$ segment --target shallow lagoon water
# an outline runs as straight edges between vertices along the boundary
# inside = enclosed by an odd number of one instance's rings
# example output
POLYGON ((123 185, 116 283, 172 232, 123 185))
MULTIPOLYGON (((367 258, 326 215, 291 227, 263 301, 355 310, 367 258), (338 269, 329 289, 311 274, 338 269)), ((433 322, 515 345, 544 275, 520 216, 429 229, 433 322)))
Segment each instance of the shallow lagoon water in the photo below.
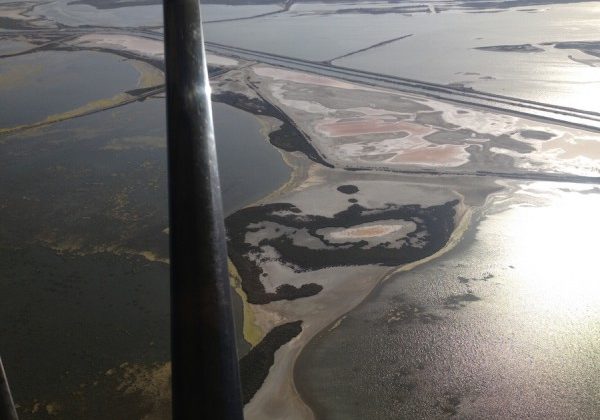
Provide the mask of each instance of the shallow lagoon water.
POLYGON ((599 408, 597 378, 600 373, 600 283, 597 278, 595 242, 600 228, 593 220, 600 208, 598 189, 587 185, 527 183, 513 195, 501 196, 478 226, 473 226, 461 243, 444 257, 393 278, 347 316, 336 329, 324 332, 305 349, 296 368, 299 390, 320 416, 327 419, 398 418, 562 418, 597 418, 599 408))
MULTIPOLYGON (((4 136, 0 145, 3 186, 0 201, 11 204, 0 209, 0 286, 8 302, 0 312, 5 321, 0 327, 3 344, 2 352, 22 418, 35 418, 31 412, 36 400, 42 405, 58 403, 63 418, 102 418, 111 413, 119 418, 139 418, 131 413, 144 412, 149 402, 137 394, 129 395, 116 387, 125 378, 105 374, 127 362, 146 369, 169 360, 168 338, 168 266, 160 261, 168 258, 165 117, 164 100, 147 99, 126 106, 60 122, 43 128, 4 136)), ((289 178, 289 169, 275 148, 269 144, 260 131, 260 124, 253 115, 216 102, 213 106, 226 212, 231 212, 273 191, 289 178)), ((233 294, 237 309, 241 309, 239 298, 233 294)), ((241 353, 247 350, 240 335, 241 353)))
POLYGON ((8 54, 12 54, 27 50, 28 49, 33 47, 33 45, 27 42, 21 41, 17 41, 4 39, 0 44, 0 55, 8 54))
POLYGON ((275 147, 271 145, 262 133, 259 121, 251 114, 221 103, 213 103, 213 111, 216 141, 224 209, 227 215, 246 205, 250 204, 269 194, 278 188, 290 178, 290 168, 283 160, 281 155, 275 147))
POLYGON ((2 353, 21 418, 38 418, 46 414, 46 404, 56 404, 60 418, 99 418, 113 415, 117 418, 126 418, 143 404, 117 390, 118 379, 105 373, 127 362, 144 366, 169 360, 168 266, 162 262, 149 260, 138 254, 147 251, 161 258, 168 257, 167 236, 163 231, 167 225, 165 132, 163 101, 148 100, 123 107, 57 123, 47 127, 2 137, 0 146, 2 186, 0 200, 8 204, 0 209, 0 287, 3 299, 0 306, 2 353), (32 413, 37 400, 38 416, 32 413))
POLYGON ((48 116, 68 111, 92 101, 107 98, 127 90, 137 88, 139 72, 123 58, 107 53, 82 51, 66 52, 45 51, 0 60, 0 122, 0 127, 10 127, 44 120, 48 116))

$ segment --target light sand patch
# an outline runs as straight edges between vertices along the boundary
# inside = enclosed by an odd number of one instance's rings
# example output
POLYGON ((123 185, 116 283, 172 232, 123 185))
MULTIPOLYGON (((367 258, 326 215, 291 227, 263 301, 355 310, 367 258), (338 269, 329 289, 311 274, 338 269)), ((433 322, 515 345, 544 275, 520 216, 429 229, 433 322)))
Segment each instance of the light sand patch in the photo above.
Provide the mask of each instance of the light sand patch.
MULTIPOLYGON (((383 108, 377 108, 375 104, 371 104, 370 106, 364 106, 360 107, 348 108, 347 111, 355 112, 359 114, 371 116, 399 115, 405 116, 409 116, 412 114, 407 114, 399 113, 395 111, 391 111, 383 108)), ((411 98, 411 100, 415 100, 415 98, 411 98)))
POLYGON ((155 67, 145 62, 137 60, 130 60, 129 62, 140 74, 138 81, 138 87, 142 88, 156 86, 164 84, 165 80, 164 73, 155 67))
POLYGON ((206 59, 209 65, 210 64, 221 66, 235 66, 239 65, 239 61, 238 61, 234 59, 221 56, 209 53, 206 54, 206 59))
POLYGON ((331 233, 331 237, 336 239, 359 238, 364 238, 375 237, 379 236, 388 235, 399 230, 402 230, 406 225, 376 225, 370 226, 356 227, 334 232, 331 233))
MULTIPOLYGON (((165 264, 169 264, 170 263, 170 259, 168 258, 162 257, 153 252, 149 251, 143 251, 136 253, 139 255, 145 258, 146 260, 154 262, 160 262, 165 264)), ((125 252, 123 253, 135 254, 135 251, 131 250, 128 251, 130 252, 125 252)))
POLYGON ((72 41, 71 44, 80 46, 116 48, 133 52, 145 56, 155 58, 164 58, 164 46, 162 41, 133 35, 111 34, 86 34, 72 41))
POLYGON ((360 242, 367 244, 360 247, 366 249, 384 244, 386 247, 401 248, 406 242, 406 235, 416 230, 417 226, 415 222, 411 220, 400 222, 396 220, 367 223, 348 228, 325 228, 317 230, 317 234, 324 236, 327 241, 335 243, 360 242))
MULTIPOLYGON (((357 199, 359 204, 368 208, 377 208, 389 201, 392 196, 397 205, 408 205, 418 203, 424 206, 438 205, 455 199, 456 195, 450 189, 434 185, 426 187, 420 184, 401 183, 388 179, 378 179, 375 187, 372 181, 367 178, 353 177, 349 178, 345 177, 342 183, 356 185, 360 190, 351 197, 357 199)), ((339 183, 328 181, 327 177, 331 178, 331 170, 313 164, 314 169, 311 173, 315 180, 319 178, 318 182, 310 183, 294 190, 294 194, 278 197, 278 201, 288 202, 300 209, 304 214, 317 214, 328 217, 332 217, 337 213, 348 208, 347 195, 341 193, 336 189, 339 183)), ((364 214, 371 214, 365 210, 364 214)))
POLYGON ((353 84, 322 76, 278 68, 261 66, 256 66, 252 69, 257 75, 273 79, 312 85, 332 87, 343 89, 372 91, 376 90, 367 87, 353 84))

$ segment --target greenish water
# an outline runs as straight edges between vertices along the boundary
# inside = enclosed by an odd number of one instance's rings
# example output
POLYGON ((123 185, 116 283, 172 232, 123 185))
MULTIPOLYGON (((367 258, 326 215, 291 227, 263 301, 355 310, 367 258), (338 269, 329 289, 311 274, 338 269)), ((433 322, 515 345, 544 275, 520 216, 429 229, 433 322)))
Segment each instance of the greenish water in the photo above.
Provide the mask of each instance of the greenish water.
POLYGON ((100 52, 80 51, 68 52, 44 51, 15 57, 0 59, 0 127, 10 127, 18 125, 32 123, 43 120, 48 116, 68 111, 92 101, 108 98, 126 90, 135 89, 139 78, 139 72, 119 56, 100 52))
MULTIPOLYGON (((146 410, 151 410, 153 396, 127 395, 117 388, 124 381, 122 363, 148 369, 169 360, 169 323, 168 264, 148 260, 139 254, 148 252, 161 259, 168 259, 168 236, 164 230, 168 226, 165 122, 164 100, 148 99, 122 107, 2 137, 0 145, 0 201, 7 204, 0 207, 0 288, 2 295, 0 334, 0 351, 10 376, 16 402, 23 407, 20 412, 22 419, 37 418, 31 413, 35 404, 60 404, 62 418, 141 418, 146 410), (118 372, 107 377, 106 371, 118 372)), ((271 192, 288 179, 289 170, 278 151, 265 140, 255 117, 226 105, 214 104, 214 114, 225 209, 229 213, 271 192)), ((241 355, 249 350, 241 335, 242 306, 238 296, 233 294, 241 355)))
POLYGON ((146 367, 169 360, 168 264, 148 260, 137 253, 148 251, 162 258, 168 257, 167 236, 163 231, 167 225, 165 132, 164 127, 164 101, 148 100, 124 107, 58 123, 47 127, 2 137, 0 145, 0 201, 6 205, 0 206, 0 319, 0 351, 8 372, 15 400, 21 407, 20 418, 46 418, 45 405, 55 403, 60 406, 59 418, 127 418, 147 406, 138 395, 126 395, 117 388, 124 378, 105 374, 125 363, 146 367), (41 411, 36 417, 33 412, 37 400, 41 411))

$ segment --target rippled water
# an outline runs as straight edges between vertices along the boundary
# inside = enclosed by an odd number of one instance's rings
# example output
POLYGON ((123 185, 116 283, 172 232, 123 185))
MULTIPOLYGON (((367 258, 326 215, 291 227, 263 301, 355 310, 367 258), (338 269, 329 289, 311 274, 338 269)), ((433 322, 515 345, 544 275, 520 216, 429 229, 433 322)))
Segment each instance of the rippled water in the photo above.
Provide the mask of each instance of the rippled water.
POLYGON ((600 225, 593 220, 600 209, 600 190, 568 184, 537 184, 525 185, 515 193, 501 198, 489 209, 483 221, 471 230, 456 249, 442 258, 392 279, 344 319, 337 329, 322 334, 302 354, 296 370, 300 390, 319 415, 329 419, 394 418, 437 418, 452 415, 462 418, 595 418, 599 410, 597 380, 600 373, 600 286, 597 275, 596 240, 600 234, 600 225))

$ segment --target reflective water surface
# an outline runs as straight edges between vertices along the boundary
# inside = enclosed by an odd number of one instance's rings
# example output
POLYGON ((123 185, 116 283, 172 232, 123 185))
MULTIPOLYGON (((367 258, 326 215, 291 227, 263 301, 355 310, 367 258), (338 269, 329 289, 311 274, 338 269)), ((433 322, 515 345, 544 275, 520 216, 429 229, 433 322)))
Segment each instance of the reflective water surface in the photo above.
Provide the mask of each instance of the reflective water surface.
POLYGON ((296 371, 300 391, 319 415, 331 419, 391 418, 439 418, 451 415, 464 418, 596 418, 600 409, 597 379, 600 372, 600 289, 596 257, 600 226, 593 219, 600 209, 600 195, 597 188, 565 184, 537 184, 524 184, 495 200, 486 211, 480 224, 472 227, 459 246, 442 258, 391 279, 355 310, 348 314, 337 328, 325 332, 310 344, 300 358, 296 371))
POLYGON ((212 23, 204 26, 208 40, 236 46, 317 61, 330 59, 390 39, 407 35, 411 36, 395 42, 335 61, 334 64, 386 74, 439 83, 459 83, 482 91, 600 112, 600 107, 591 92, 600 92, 600 74, 598 68, 571 59, 591 59, 595 58, 576 50, 555 49, 552 45, 538 44, 571 41, 599 41, 600 2, 584 2, 569 4, 550 4, 526 10, 518 8, 504 9, 497 13, 472 13, 462 10, 450 10, 439 13, 389 14, 350 13, 346 14, 306 14, 306 9, 319 11, 320 5, 303 6, 297 13, 294 8, 287 13, 236 22, 234 31, 229 23, 212 23), (542 50, 532 53, 508 51, 495 52, 473 49, 478 47, 531 44, 542 50))

